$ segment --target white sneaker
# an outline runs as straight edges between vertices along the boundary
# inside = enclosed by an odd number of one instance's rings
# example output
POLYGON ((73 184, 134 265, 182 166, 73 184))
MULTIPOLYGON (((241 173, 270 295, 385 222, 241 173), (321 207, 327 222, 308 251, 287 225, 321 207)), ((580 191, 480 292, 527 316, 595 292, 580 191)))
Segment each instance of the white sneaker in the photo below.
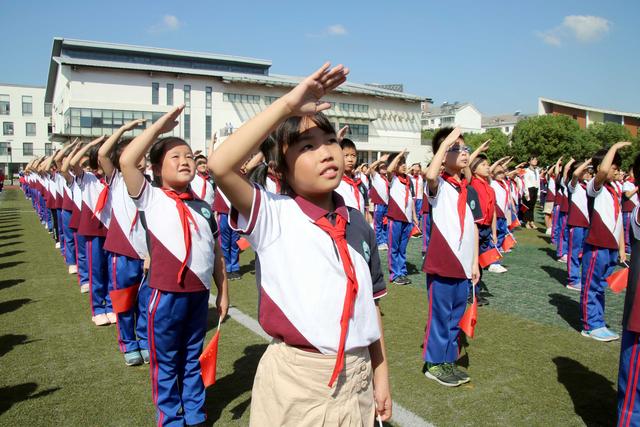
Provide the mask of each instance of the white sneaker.
POLYGON ((99 314, 99 315, 92 317, 92 321, 94 322, 96 326, 103 326, 110 325, 111 323, 108 318, 106 314, 99 314))
POLYGON ((56 242, 55 247, 56 249, 60 249, 61 245, 60 246, 60 242, 56 242))
POLYGON ((378 246, 378 250, 381 251, 385 250, 384 251, 388 250, 388 245, 386 244, 382 244, 378 246))
POLYGON ((557 261, 561 263, 565 263, 566 265, 567 261, 567 257, 568 256, 564 255, 562 257, 557 259, 557 261))
POLYGON ((545 232, 545 233, 547 236, 551 236, 551 228, 547 228, 545 232))
POLYGON ((77 265, 69 265, 68 269, 68 273, 71 274, 77 274, 77 265))
POLYGON ((506 268, 499 264, 491 264, 488 269, 489 272, 496 273, 504 273, 508 271, 506 268))
POLYGON ((80 287, 80 292, 84 294, 85 293, 89 293, 90 289, 89 284, 82 284, 80 287))
POLYGON ((117 320, 117 317, 115 313, 111 312, 110 312, 106 314, 106 315, 108 319, 111 324, 116 324, 117 320))

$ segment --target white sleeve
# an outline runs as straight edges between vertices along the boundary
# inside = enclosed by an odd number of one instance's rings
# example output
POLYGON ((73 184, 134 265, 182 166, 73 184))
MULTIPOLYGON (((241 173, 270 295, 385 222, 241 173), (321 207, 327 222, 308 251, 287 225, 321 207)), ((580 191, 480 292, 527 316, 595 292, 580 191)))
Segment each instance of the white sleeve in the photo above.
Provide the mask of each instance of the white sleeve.
POLYGON ((158 189, 153 187, 145 178, 143 185, 140 190, 139 194, 131 197, 137 209, 143 211, 147 209, 154 204, 157 197, 157 191, 162 191, 158 189))
POLYGON ((442 177, 438 177, 438 185, 435 193, 432 194, 431 191, 430 186, 429 188, 427 184, 427 188, 428 188, 426 192, 428 196, 428 198, 432 207, 435 207, 437 204, 437 199, 441 192, 440 190, 442 186, 445 181, 442 177))
POLYGON ((590 197, 597 197, 601 192, 604 186, 597 190, 595 188, 595 178, 592 178, 588 183, 586 188, 587 194, 590 197))
POLYGON ((281 218, 281 208, 286 201, 291 199, 287 196, 277 195, 267 191, 261 186, 254 184, 253 200, 250 214, 248 218, 242 215, 231 205, 229 216, 229 224, 232 229, 242 234, 244 234, 251 245, 257 251, 270 245, 281 233, 280 216, 281 218))

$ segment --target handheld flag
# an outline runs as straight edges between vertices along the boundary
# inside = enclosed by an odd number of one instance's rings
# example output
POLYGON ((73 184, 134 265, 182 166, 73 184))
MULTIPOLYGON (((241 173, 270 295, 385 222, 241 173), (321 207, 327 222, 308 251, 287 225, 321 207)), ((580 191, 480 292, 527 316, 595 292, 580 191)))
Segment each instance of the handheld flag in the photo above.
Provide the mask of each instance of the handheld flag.
POLYGON ((516 243, 515 239, 511 233, 508 233, 505 237, 502 245, 502 249, 503 253, 508 251, 514 247, 516 243))
POLYGON ((219 321, 216 332, 200 356, 199 360, 201 367, 201 373, 205 389, 211 385, 215 384, 216 379, 217 357, 220 332, 220 326, 221 318, 219 321))
POLYGON ((246 238, 239 238, 236 243, 238 247, 241 252, 245 250, 250 247, 250 245, 246 238))
POLYGON ((521 203, 520 208, 520 212, 522 213, 526 213, 529 209, 529 207, 523 203, 521 203))
POLYGON ((630 268, 626 267, 617 271, 610 275, 606 280, 611 291, 615 293, 619 293, 626 289, 628 280, 629 273, 629 269, 630 268))
POLYGON ((484 252, 478 256, 478 262, 481 268, 486 268, 503 257, 497 248, 492 248, 485 252, 484 252))
POLYGON ((514 220, 510 223, 508 227, 509 231, 511 231, 516 228, 521 226, 521 224, 518 218, 514 218, 514 220))
POLYGON ((414 237, 422 235, 422 233, 420 229, 416 226, 414 226, 411 232, 411 237, 414 237))
POLYGON ((478 310, 477 299, 475 293, 475 286, 472 286, 473 292, 473 303, 469 306, 467 308, 459 323, 460 328, 468 337, 472 338, 474 337, 476 322, 477 324, 477 308, 478 310))
POLYGON ((130 311, 134 306, 137 300, 138 290, 140 285, 138 284, 125 288, 112 290, 109 293, 112 303, 113 312, 118 314, 130 311))

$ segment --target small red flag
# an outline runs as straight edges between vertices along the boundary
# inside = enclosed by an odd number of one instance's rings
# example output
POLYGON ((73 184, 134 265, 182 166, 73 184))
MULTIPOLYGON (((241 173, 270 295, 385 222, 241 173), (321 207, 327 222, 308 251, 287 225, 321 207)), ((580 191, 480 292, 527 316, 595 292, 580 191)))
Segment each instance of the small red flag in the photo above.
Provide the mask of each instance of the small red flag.
POLYGON ((200 356, 199 360, 201 367, 201 373, 205 389, 211 385, 215 384, 216 378, 217 358, 220 333, 220 324, 219 322, 217 330, 212 338, 200 356))
POLYGON ((383 218, 383 225, 387 225, 388 223, 388 218, 389 217, 385 216, 383 218))
POLYGON ((511 231, 516 228, 521 226, 521 225, 520 221, 516 218, 515 218, 508 227, 509 231, 511 231))
POLYGON ((250 247, 250 243, 244 238, 239 238, 236 243, 240 251, 243 251, 250 247))
POLYGON ((418 236, 422 235, 422 233, 420 229, 416 226, 414 226, 411 232, 411 236, 414 237, 414 236, 418 236))
POLYGON ((475 285, 474 288, 473 303, 469 306, 467 308, 459 323, 460 328, 468 337, 473 338, 475 333, 475 328, 477 321, 477 312, 478 308, 477 303, 477 299, 475 295, 475 285))
POLYGON ((510 233, 506 235, 502 245, 502 249, 504 253, 508 251, 515 246, 516 242, 516 241, 513 236, 510 233))
POLYGON ((492 248, 485 252, 484 252, 478 256, 478 262, 481 268, 485 268, 502 258, 502 256, 497 248, 492 248))
POLYGON ((529 210, 528 206, 523 203, 520 206, 520 211, 521 213, 525 213, 529 210))
POLYGON ((606 280, 612 292, 619 293, 627 288, 627 285, 629 273, 629 267, 624 268, 619 270, 610 275, 606 280))
POLYGON ((111 300, 114 313, 118 314, 126 312, 131 310, 134 306, 137 300, 138 290, 140 285, 137 284, 132 286, 120 289, 116 289, 109 292, 111 300))

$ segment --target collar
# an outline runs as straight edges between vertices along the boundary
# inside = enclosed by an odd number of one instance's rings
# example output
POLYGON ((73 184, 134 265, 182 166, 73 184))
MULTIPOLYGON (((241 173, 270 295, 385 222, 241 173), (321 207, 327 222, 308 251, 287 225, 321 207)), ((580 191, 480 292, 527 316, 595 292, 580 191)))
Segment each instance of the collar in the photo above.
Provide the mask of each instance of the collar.
MULTIPOLYGON (((306 215, 314 222, 330 213, 330 212, 316 205, 299 195, 292 193, 291 196, 292 198, 303 212, 306 215)), ((339 215, 349 223, 350 219, 348 210, 344 202, 344 200, 339 194, 334 191, 332 195, 335 206, 335 213, 339 215)))

